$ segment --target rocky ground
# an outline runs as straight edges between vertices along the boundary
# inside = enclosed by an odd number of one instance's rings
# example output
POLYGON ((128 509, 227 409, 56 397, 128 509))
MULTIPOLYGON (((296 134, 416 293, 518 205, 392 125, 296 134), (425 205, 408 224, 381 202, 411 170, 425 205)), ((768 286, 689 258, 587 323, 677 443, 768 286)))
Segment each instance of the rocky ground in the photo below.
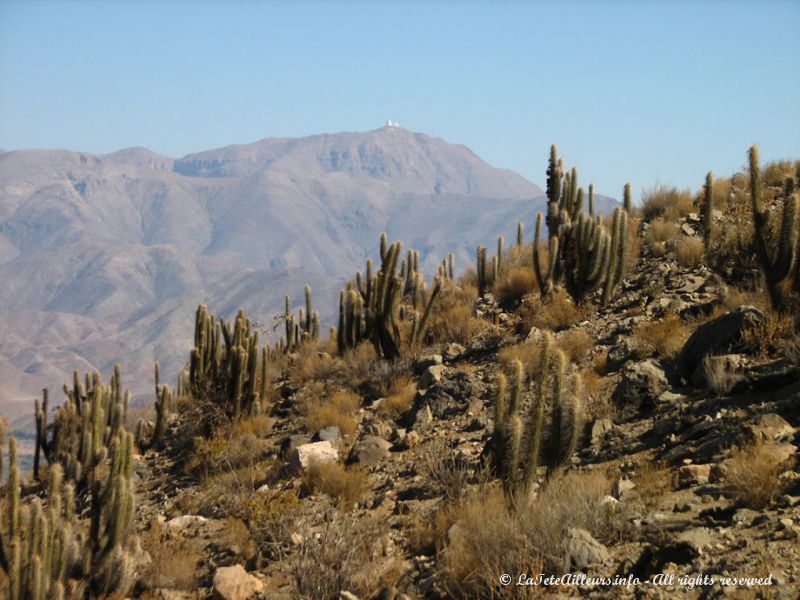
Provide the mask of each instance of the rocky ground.
MULTIPOLYGON (((510 573, 511 585, 486 588, 485 597, 527 597, 541 593, 598 598, 797 598, 800 593, 800 472, 791 464, 800 442, 800 367, 777 352, 756 354, 741 342, 741 330, 761 313, 757 308, 732 308, 728 286, 704 266, 681 267, 672 259, 643 256, 612 304, 555 333, 557 340, 575 330, 587 332, 592 345, 572 368, 596 374, 586 385, 586 417, 583 438, 566 471, 603 474, 609 484, 602 505, 621 522, 612 535, 597 539, 582 528, 569 528, 564 542, 566 569, 545 575, 582 574, 618 581, 539 583, 537 569, 510 573), (745 460, 735 448, 765 442, 780 468, 773 481, 754 472, 751 485, 776 485, 764 508, 752 509, 729 477, 745 460), (698 333, 674 354, 654 352, 638 333, 649 323, 668 321, 698 333), (711 353, 727 382, 711 382, 698 357, 711 353), (519 586, 527 575, 537 585, 519 586)), ((133 596, 164 598, 296 598, 299 590, 310 597, 336 574, 370 582, 340 597, 445 598, 451 593, 442 577, 441 550, 455 534, 452 527, 436 540, 444 506, 458 507, 463 498, 495 484, 486 467, 499 368, 498 352, 538 333, 525 325, 518 310, 503 311, 489 298, 476 304, 476 313, 496 326, 467 345, 451 343, 427 348, 420 359, 408 364, 416 390, 411 408, 395 418, 387 417, 375 392, 364 394, 353 436, 329 426, 312 436, 303 429, 296 408, 315 388, 286 381, 275 384, 280 397, 271 410, 268 426, 247 434, 251 469, 232 464, 213 477, 200 478, 179 449, 145 453, 138 461, 138 527, 144 551, 133 596), (360 466, 368 481, 350 509, 334 508, 328 494, 309 493, 306 474, 313 457, 360 466)), ((173 418, 172 436, 182 428, 182 417, 173 418)))

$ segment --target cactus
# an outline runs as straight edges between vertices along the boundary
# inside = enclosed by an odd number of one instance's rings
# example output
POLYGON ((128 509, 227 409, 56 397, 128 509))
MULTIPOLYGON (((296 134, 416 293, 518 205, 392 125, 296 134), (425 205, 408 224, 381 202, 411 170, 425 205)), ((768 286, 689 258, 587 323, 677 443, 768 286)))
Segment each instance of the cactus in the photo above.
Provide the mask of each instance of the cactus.
POLYGON ((623 195, 623 207, 626 214, 630 215, 632 207, 631 200, 631 184, 627 181, 624 186, 623 195))
MULTIPOLYGON (((209 314, 206 305, 201 305, 197 308, 195 330, 195 345, 191 353, 189 379, 191 393, 194 398, 202 398, 220 406, 229 418, 238 419, 258 414, 261 410, 260 401, 266 381, 258 379, 259 356, 258 331, 251 331, 251 322, 240 309, 232 326, 221 319, 217 322, 214 316, 209 314)), ((301 325, 294 323, 291 314, 292 327, 287 327, 287 334, 296 340, 301 325)), ((290 300, 286 297, 286 308, 290 310, 290 300)))
POLYGON ((532 493, 537 471, 544 455, 548 478, 567 462, 576 448, 580 428, 579 379, 575 376, 575 392, 567 399, 564 388, 565 358, 560 350, 551 351, 552 339, 550 332, 545 332, 542 337, 539 359, 531 379, 536 382, 535 398, 526 423, 520 415, 522 383, 524 374, 521 363, 515 360, 511 399, 506 405, 506 378, 501 374, 498 378, 498 393, 495 408, 495 420, 492 447, 497 474, 502 478, 508 491, 522 491, 527 498, 532 493), (543 437, 547 402, 551 405, 548 437, 543 437))
POLYGON ((504 249, 504 237, 501 233, 498 238, 497 245, 497 264, 495 270, 495 275, 494 280, 497 281, 497 275, 502 266, 503 253, 504 249))
POLYGON ((777 311, 785 312, 792 311, 793 303, 790 292, 800 293, 800 229, 800 223, 798 213, 798 198, 793 188, 793 182, 788 179, 784 195, 780 227, 774 249, 770 246, 771 230, 768 210, 761 208, 761 189, 758 148, 754 144, 749 151, 749 179, 754 228, 754 243, 758 260, 764 273, 768 291, 773 306, 777 311))
POLYGON ((565 239, 565 247, 562 257, 564 264, 565 281, 567 290, 576 302, 581 302, 587 294, 599 289, 606 280, 611 253, 612 242, 603 225, 599 216, 595 219, 585 213, 580 213, 577 219, 564 234, 565 239))
POLYGON ((703 222, 704 242, 705 250, 709 253, 712 235, 714 203, 713 194, 713 174, 709 171, 706 176, 703 199, 703 222))
POLYGON ((628 239, 628 213, 624 210, 618 207, 615 209, 612 227, 610 257, 607 265, 606 272, 601 299, 601 305, 606 306, 619 284, 626 268, 627 243, 628 239))
POLYGON ((524 242, 523 225, 524 224, 520 221, 517 225, 517 246, 522 246, 524 242))
POLYGON ((476 253, 477 259, 476 267, 478 287, 478 297, 483 298, 488 289, 488 285, 486 269, 486 247, 478 245, 476 253))
POLYGON ((593 184, 590 183, 588 190, 588 205, 589 215, 593 217, 595 216, 594 197, 594 189, 593 184))
POLYGON ((543 272, 539 255, 540 233, 542 218, 542 214, 537 214, 533 247, 533 261, 535 274, 541 295, 544 296, 548 295, 553 289, 553 282, 558 258, 559 248, 559 240, 558 236, 550 236, 548 242, 548 263, 547 270, 543 272))

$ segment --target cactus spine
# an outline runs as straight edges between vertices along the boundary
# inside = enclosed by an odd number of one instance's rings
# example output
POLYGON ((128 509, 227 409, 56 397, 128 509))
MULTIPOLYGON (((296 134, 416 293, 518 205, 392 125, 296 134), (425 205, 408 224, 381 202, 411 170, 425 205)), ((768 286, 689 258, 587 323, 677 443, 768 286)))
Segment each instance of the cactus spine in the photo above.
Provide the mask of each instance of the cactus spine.
POLYGON ((792 310, 791 292, 800 293, 800 233, 800 217, 798 213, 798 199, 790 179, 787 183, 783 205, 778 238, 774 248, 770 248, 771 230, 768 210, 761 208, 761 189, 758 148, 754 144, 749 151, 749 179, 754 227, 754 243, 758 259, 765 277, 767 287, 773 307, 780 311, 792 310))

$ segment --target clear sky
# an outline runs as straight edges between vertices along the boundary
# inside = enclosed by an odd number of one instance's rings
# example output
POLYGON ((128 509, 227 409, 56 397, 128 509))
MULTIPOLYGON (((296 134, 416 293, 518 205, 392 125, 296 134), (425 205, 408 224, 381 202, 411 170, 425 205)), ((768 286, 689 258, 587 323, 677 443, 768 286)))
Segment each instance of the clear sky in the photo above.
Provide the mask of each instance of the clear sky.
POLYGON ((709 168, 724 175, 744 165, 748 145, 758 142, 763 159, 800 158, 800 1, 603 1, 545 2, 367 1, 289 2, 140 0, 136 1, 0 0, 0 148, 63 148, 100 153, 141 145, 171 156, 269 137, 376 129, 390 118, 403 126, 466 145, 493 165, 512 168, 542 186, 549 144, 556 142, 569 165, 577 164, 583 183, 593 180, 601 193, 618 196, 626 179, 639 191, 657 182, 698 187, 709 168))

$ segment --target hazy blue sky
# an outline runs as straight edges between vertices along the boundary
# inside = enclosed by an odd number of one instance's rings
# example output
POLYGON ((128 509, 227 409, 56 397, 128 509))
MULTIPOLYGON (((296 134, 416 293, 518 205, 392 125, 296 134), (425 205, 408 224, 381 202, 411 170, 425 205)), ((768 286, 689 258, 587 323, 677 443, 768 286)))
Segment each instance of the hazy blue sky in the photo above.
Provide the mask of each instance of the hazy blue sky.
POLYGON ((743 165, 748 145, 758 142, 764 159, 800 156, 800 5, 799 1, 573 2, 323 2, 31 1, 0 0, 0 149, 59 147, 101 153, 139 144, 172 156, 269 137, 375 129, 391 118, 406 127, 467 145, 491 164, 514 169, 542 186, 549 144, 556 141, 568 164, 577 164, 583 182, 595 181, 600 192, 618 196, 626 178, 639 190, 660 182, 697 187, 708 169, 725 174, 743 165))

